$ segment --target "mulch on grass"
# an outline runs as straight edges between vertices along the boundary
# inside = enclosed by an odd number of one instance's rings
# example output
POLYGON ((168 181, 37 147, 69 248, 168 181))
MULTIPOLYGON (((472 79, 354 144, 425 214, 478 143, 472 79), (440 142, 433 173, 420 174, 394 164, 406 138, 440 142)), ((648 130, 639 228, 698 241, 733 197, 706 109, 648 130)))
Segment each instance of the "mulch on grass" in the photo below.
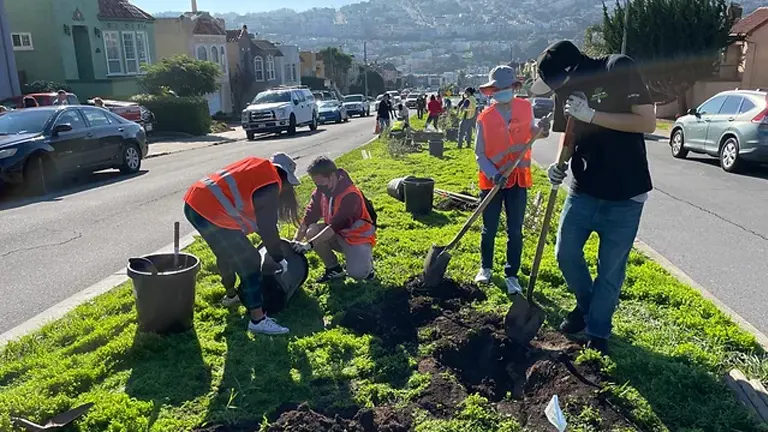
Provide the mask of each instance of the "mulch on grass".
MULTIPOLYGON (((559 396, 562 408, 574 416, 587 409, 600 414, 602 428, 631 427, 632 423, 599 394, 600 374, 586 366, 576 366, 571 362, 581 347, 558 333, 543 329, 529 347, 519 345, 506 338, 502 317, 467 309, 472 302, 485 300, 485 294, 476 286, 447 280, 433 289, 426 289, 419 278, 413 278, 400 288, 387 293, 377 302, 355 307, 344 313, 339 324, 359 334, 369 334, 376 337, 386 346, 411 345, 415 343, 432 344, 435 349, 418 360, 418 372, 430 375, 429 385, 407 404, 396 407, 386 406, 360 410, 352 415, 313 411, 307 404, 272 414, 278 418, 267 428, 269 432, 333 431, 364 432, 385 431, 396 432, 410 430, 415 410, 424 410, 435 419, 449 419, 455 417, 468 394, 476 393, 488 399, 498 413, 514 416, 527 430, 545 430, 551 427, 543 411, 554 394, 559 396), (428 336, 417 336, 425 329, 428 336)), ((205 429, 218 432, 241 430, 256 431, 250 424, 237 430, 238 425, 230 425, 228 429, 205 429)))

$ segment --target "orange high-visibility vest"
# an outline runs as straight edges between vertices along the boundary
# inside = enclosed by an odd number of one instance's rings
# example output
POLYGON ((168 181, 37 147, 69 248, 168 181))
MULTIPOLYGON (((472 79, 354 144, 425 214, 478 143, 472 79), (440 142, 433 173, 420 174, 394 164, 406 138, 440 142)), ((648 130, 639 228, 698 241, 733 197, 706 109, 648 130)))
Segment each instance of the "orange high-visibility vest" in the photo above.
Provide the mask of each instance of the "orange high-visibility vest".
POLYGON ((351 185, 337 196, 330 198, 324 194, 321 194, 321 211, 325 224, 330 225, 332 216, 340 209, 343 198, 349 194, 355 194, 359 196, 362 208, 362 214, 361 218, 357 220, 348 228, 336 233, 351 245, 369 244, 374 247, 376 243, 376 228, 372 223, 371 217, 367 209, 362 192, 355 185, 351 185))
POLYGON ((193 209, 207 220, 217 226, 228 229, 239 229, 248 234, 258 231, 255 211, 252 198, 253 193, 260 188, 275 183, 282 188, 282 183, 276 168, 270 160, 253 157, 247 157, 201 179, 189 188, 184 197, 184 201, 193 209))
MULTIPOLYGON (((513 163, 532 137, 531 127, 534 118, 531 104, 527 99, 516 98, 512 99, 511 118, 509 125, 505 124, 503 117, 493 106, 488 107, 478 116, 477 121, 482 125, 482 129, 486 156, 500 172, 505 172, 513 163)), ((509 176, 505 188, 511 187, 515 185, 526 188, 532 187, 532 178, 530 169, 531 161, 531 152, 530 147, 524 154, 522 159, 509 176)), ((481 190, 491 190, 495 184, 480 169, 479 174, 479 186, 481 190)))

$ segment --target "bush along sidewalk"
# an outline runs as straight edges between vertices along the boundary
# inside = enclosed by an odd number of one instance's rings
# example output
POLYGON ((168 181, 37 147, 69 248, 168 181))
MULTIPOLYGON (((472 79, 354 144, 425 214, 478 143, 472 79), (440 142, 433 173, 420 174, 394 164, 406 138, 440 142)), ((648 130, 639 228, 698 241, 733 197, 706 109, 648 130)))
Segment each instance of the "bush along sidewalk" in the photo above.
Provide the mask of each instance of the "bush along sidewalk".
MULTIPOLYGON (((408 175, 433 177, 441 189, 471 193, 476 183, 476 168, 472 151, 448 150, 443 160, 419 153, 390 158, 384 141, 375 141, 364 148, 372 157, 364 159, 358 149, 337 160, 373 201, 379 214, 379 242, 374 250, 378 280, 358 283, 347 281, 327 285, 307 284, 276 319, 292 329, 288 338, 248 335, 243 307, 235 313, 216 304, 224 293, 211 251, 199 240, 187 250, 203 260, 197 288, 194 331, 167 337, 137 333, 132 289, 126 284, 76 309, 66 317, 6 347, 0 355, 0 430, 11 430, 10 415, 41 421, 84 402, 96 404, 73 428, 80 431, 309 430, 456 432, 551 430, 543 409, 555 393, 573 431, 764 431, 721 383, 720 375, 735 364, 767 383, 768 361, 753 338, 691 288, 682 284, 644 256, 633 252, 615 323, 611 358, 586 350, 552 329, 575 303, 554 261, 554 226, 541 269, 536 299, 546 309, 548 320, 529 352, 505 340, 501 320, 510 303, 499 278, 492 287, 479 288, 468 283, 479 263, 479 226, 474 227, 453 254, 446 281, 437 289, 425 292, 417 279, 431 243, 444 243, 456 233, 469 214, 462 210, 434 211, 431 215, 414 217, 404 212, 403 204, 387 196, 386 185, 391 179, 408 175)), ((522 283, 530 269, 537 233, 526 229, 522 283)), ((545 175, 536 169, 534 192, 547 190, 545 175)), ((311 279, 322 271, 320 260, 310 252, 311 279)), ((596 239, 591 239, 586 250, 590 265, 595 268, 596 239)), ((497 274, 502 274, 503 240, 496 251, 497 274)), ((312 183, 306 178, 299 195, 307 200, 312 183)), ((285 236, 294 234, 287 226, 285 236)))

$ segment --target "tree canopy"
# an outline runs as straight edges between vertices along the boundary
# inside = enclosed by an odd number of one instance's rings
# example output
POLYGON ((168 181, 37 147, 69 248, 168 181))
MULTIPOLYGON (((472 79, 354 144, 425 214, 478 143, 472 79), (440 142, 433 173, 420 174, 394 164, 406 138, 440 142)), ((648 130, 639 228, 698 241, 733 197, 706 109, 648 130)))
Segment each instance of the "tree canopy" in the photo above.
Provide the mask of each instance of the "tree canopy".
MULTIPOLYGON (((368 96, 374 96, 385 92, 385 86, 383 78, 377 71, 369 69, 367 70, 368 80, 368 96)), ((350 84, 349 93, 352 94, 363 94, 365 89, 365 81, 364 83, 365 76, 363 73, 365 68, 361 67, 358 70, 358 75, 354 83, 350 84)))
POLYGON ((353 61, 353 57, 350 55, 345 53, 336 47, 327 47, 319 52, 321 54, 325 68, 325 75, 332 80, 335 85, 342 86, 346 82, 346 78, 353 61))
MULTIPOLYGON (((686 109, 685 94, 697 81, 711 77, 716 71, 722 50, 732 42, 729 35, 733 22, 725 0, 630 0, 629 7, 626 53, 637 62, 655 98, 660 102, 668 102, 678 99, 681 111, 686 109)), ((600 25, 589 27, 585 33, 585 52, 590 55, 617 53, 621 52, 624 24, 624 4, 617 0, 614 8, 610 10, 603 3, 603 20, 600 25)))
POLYGON ((171 89, 179 96, 202 96, 216 91, 219 87, 217 82, 221 72, 221 67, 216 63, 208 61, 197 60, 185 55, 177 55, 163 59, 158 63, 142 66, 145 73, 140 80, 141 85, 151 94, 162 94, 164 89, 171 89))

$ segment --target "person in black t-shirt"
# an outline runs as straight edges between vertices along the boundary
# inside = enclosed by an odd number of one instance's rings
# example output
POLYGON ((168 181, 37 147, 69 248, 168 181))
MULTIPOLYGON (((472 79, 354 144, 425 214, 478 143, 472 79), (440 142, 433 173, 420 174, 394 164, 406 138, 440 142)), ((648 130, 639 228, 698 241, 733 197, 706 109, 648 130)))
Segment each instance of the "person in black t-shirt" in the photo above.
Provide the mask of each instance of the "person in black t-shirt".
MULTIPOLYGON (((574 177, 568 197, 563 208, 557 237, 556 254, 559 266, 570 289, 576 294, 577 306, 567 316, 559 328, 566 333, 577 333, 585 329, 589 339, 588 346, 605 353, 612 326, 612 317, 618 304, 621 286, 624 282, 628 257, 637 233, 644 203, 652 186, 643 134, 655 131, 655 108, 649 92, 633 60, 625 55, 611 55, 600 58, 587 57, 570 41, 560 41, 551 45, 538 58, 538 77, 531 90, 538 95, 554 92, 556 101, 553 130, 564 133, 567 115, 576 121, 574 147, 570 167, 574 177), (593 281, 584 258, 583 247, 592 232, 599 234, 598 275, 593 281)), ((554 164, 547 169, 550 182, 557 187, 565 179, 567 170, 561 170, 554 164)))

